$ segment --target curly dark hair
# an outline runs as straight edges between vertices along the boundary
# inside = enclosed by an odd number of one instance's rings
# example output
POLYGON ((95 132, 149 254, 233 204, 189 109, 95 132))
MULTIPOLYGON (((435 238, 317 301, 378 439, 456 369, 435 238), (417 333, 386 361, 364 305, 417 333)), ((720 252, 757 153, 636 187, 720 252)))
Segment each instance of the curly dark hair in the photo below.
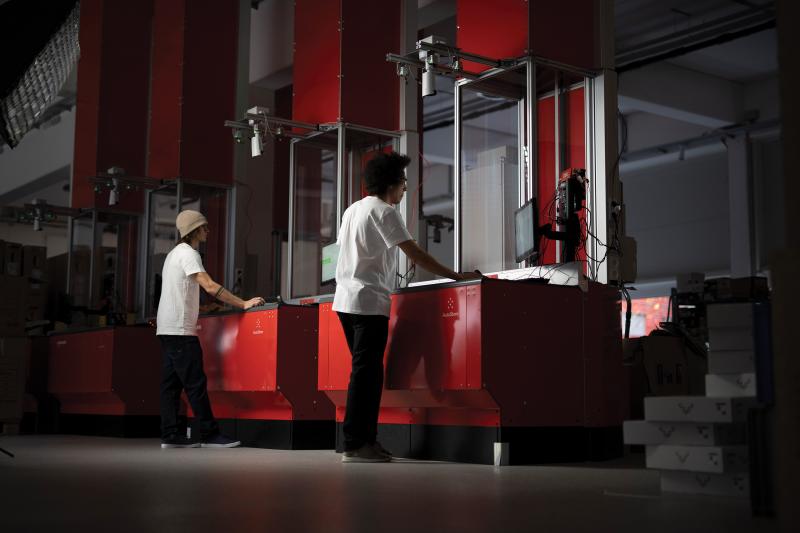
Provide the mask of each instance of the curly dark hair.
POLYGON ((405 178, 404 174, 404 170, 411 161, 408 156, 395 152, 388 153, 380 153, 370 160, 367 164, 364 173, 364 179, 367 191, 372 195, 384 195, 390 186, 399 184, 405 178))

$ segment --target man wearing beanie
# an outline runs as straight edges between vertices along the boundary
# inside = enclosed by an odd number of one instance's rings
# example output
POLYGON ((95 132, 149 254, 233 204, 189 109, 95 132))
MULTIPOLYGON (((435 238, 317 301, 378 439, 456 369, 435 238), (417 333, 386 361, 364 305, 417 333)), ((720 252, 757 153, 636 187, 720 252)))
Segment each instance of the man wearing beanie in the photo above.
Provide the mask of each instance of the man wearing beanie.
POLYGON ((200 212, 186 209, 177 215, 176 224, 181 240, 165 259, 162 274, 162 288, 157 316, 157 334, 162 346, 161 421, 161 448, 213 447, 218 448, 238 447, 241 443, 221 434, 213 414, 207 392, 207 382, 203 367, 202 350, 196 334, 196 327, 199 310, 199 287, 222 302, 244 310, 264 304, 264 298, 258 297, 245 301, 228 291, 206 273, 198 249, 200 243, 205 242, 209 232, 207 220, 200 212), (194 413, 199 440, 195 441, 179 434, 177 421, 180 395, 184 388, 194 413))

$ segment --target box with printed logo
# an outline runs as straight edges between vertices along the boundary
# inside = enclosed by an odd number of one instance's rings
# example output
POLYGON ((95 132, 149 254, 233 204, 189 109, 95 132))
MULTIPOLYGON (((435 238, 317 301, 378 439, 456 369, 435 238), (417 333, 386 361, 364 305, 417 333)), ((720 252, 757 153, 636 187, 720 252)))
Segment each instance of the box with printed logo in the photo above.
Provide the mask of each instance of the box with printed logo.
POLYGON ((645 419, 649 421, 722 423, 746 421, 748 409, 755 406, 756 402, 754 398, 732 398, 689 396, 676 396, 674 397, 651 397, 645 398, 645 419))
POLYGON ((646 467, 654 469, 689 471, 695 472, 716 473, 747 472, 749 464, 748 446, 698 446, 668 445, 646 445, 646 467))
POLYGON ((749 498, 750 489, 749 484, 749 475, 745 473, 721 474, 714 474, 694 472, 668 471, 662 471, 660 483, 662 492, 689 494, 699 494, 743 498, 749 498))
POLYGON ((745 424, 715 424, 693 423, 653 422, 638 420, 636 421, 625 421, 623 425, 623 433, 624 443, 630 445, 650 445, 669 444, 702 446, 723 445, 738 445, 746 443, 745 424))

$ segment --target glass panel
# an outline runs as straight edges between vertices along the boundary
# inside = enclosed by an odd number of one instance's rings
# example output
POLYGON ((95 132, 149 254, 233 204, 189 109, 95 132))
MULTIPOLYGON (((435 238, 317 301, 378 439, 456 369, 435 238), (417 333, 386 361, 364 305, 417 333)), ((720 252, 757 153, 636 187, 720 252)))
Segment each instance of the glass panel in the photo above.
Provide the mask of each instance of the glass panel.
MULTIPOLYGON (((201 212, 208 221, 209 233, 206 242, 200 244, 199 250, 205 268, 211 278, 220 283, 225 283, 225 266, 226 250, 228 189, 204 185, 188 184, 184 183, 182 193, 181 210, 191 209, 201 212)), ((201 291, 201 305, 215 301, 201 291)), ((241 287, 231 286, 230 290, 235 293, 241 292, 241 287)))
POLYGON ((99 212, 94 212, 73 220, 73 231, 71 257, 71 292, 73 306, 86 309, 92 314, 105 316, 109 325, 116 323, 124 323, 126 313, 135 311, 135 274, 138 239, 138 220, 136 216, 99 212))
MULTIPOLYGON (((165 258, 178 242, 179 237, 175 224, 178 211, 177 185, 174 184, 152 192, 150 198, 150 218, 148 222, 149 240, 146 303, 145 301, 146 316, 156 315, 161 293, 161 276, 165 258)), ((199 249, 205 269, 216 282, 224 283, 227 234, 227 208, 228 188, 183 183, 181 209, 194 209, 204 214, 209 224, 209 233, 207 241, 201 244, 199 249)), ((209 312, 208 306, 217 302, 204 292, 200 291, 202 312, 209 312)), ((237 287, 231 287, 232 292, 237 292, 237 287)))
MULTIPOLYGON (((93 290, 98 309, 108 315, 135 312, 135 275, 138 240, 137 241, 138 225, 136 217, 106 213, 98 213, 96 229, 97 245, 95 259, 93 290)), ((116 316, 109 323, 125 323, 125 316, 116 316)))
POLYGON ((337 131, 333 130, 293 144, 294 177, 293 206, 294 223, 292 249, 292 289, 291 298, 299 298, 333 293, 333 283, 321 284, 322 248, 336 241, 336 227, 337 131))
POLYGON ((165 258, 177 241, 178 235, 175 225, 175 220, 177 216, 177 187, 173 185, 167 188, 153 191, 150 196, 150 218, 148 222, 149 242, 148 256, 147 285, 145 307, 145 315, 149 317, 156 315, 161 292, 162 271, 165 258))
POLYGON ((367 162, 379 152, 391 152, 394 147, 394 138, 376 133, 359 131, 347 127, 345 145, 346 154, 345 177, 346 189, 345 198, 345 208, 367 195, 363 180, 363 172, 367 162))
POLYGON ((72 219, 72 248, 70 252, 70 284, 69 293, 72 298, 72 306, 84 308, 90 307, 90 295, 91 257, 93 246, 93 223, 91 214, 72 219))
MULTIPOLYGON (((419 223, 425 225, 420 235, 420 245, 442 264, 452 268, 454 264, 454 159, 454 79, 443 76, 436 76, 436 94, 423 99, 422 142, 422 160, 420 182, 420 192, 417 198, 413 198, 420 207, 419 223)), ((424 281, 442 278, 423 269, 416 269, 414 281, 424 281)))
POLYGON ((479 269, 485 273, 516 268, 514 237, 514 211, 519 205, 520 170, 519 165, 520 121, 525 90, 525 69, 519 69, 488 80, 461 87, 461 142, 460 159, 461 181, 460 185, 461 227, 461 270, 479 269))

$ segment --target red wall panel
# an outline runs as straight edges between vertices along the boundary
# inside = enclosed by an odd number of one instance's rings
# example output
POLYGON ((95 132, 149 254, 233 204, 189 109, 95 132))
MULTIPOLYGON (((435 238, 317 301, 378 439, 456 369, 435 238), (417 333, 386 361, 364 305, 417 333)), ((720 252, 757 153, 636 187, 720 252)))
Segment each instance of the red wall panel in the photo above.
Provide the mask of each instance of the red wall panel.
POLYGON ((158 178, 174 178, 180 175, 181 96, 183 91, 182 85, 183 77, 182 58, 184 54, 183 38, 185 22, 185 0, 166 1, 158 0, 155 5, 153 25, 153 46, 155 51, 152 62, 151 83, 152 97, 151 101, 149 150, 148 157, 148 176, 158 178))
POLYGON ((599 66, 599 56, 595 28, 595 5, 598 0, 575 0, 565 1, 541 0, 530 0, 530 42, 528 47, 533 55, 561 62, 569 65, 587 68, 595 68, 599 66))
POLYGON ((339 116, 346 122, 393 131, 398 128, 399 110, 399 83, 394 63, 386 62, 386 53, 399 53, 401 46, 400 32, 402 11, 400 0, 343 0, 342 5, 343 28, 341 45, 342 57, 341 111, 339 116))
MULTIPOLYGON (((586 168, 585 123, 585 103, 584 98, 585 92, 583 88, 577 88, 569 91, 566 95, 566 101, 565 110, 567 114, 566 120, 567 128, 566 136, 567 144, 565 168, 586 168)), ((586 233, 584 229, 584 223, 586 219, 585 210, 578 215, 581 220, 581 236, 582 242, 586 241, 586 233)), ((585 249, 581 248, 576 255, 577 259, 583 262, 586 258, 585 249)))
MULTIPOLYGON (((77 99, 74 162, 71 202, 73 207, 108 207, 108 194, 95 194, 94 185, 87 179, 114 166, 123 167, 129 176, 142 176, 145 170, 150 59, 152 0, 137 2, 108 2, 101 0, 89 0, 82 3, 80 35, 81 55, 78 68, 78 95, 77 99)), ((143 193, 129 191, 120 195, 119 204, 112 209, 140 212, 143 208, 143 193)))
MULTIPOLYGON (((540 224, 554 223, 556 209, 554 200, 556 179, 555 174, 555 111, 554 98, 550 96, 538 100, 537 116, 537 174, 538 178, 537 195, 537 200, 540 212, 539 219, 540 224)), ((546 264, 555 263, 557 243, 542 238, 540 242, 541 263, 546 264)))
POLYGON ((230 129, 224 126, 224 121, 240 115, 245 110, 236 110, 236 100, 239 3, 214 0, 192 0, 186 3, 186 22, 184 39, 182 108, 180 150, 181 175, 188 179, 221 184, 233 184, 233 156, 235 145, 232 141, 230 129))
POLYGON ((339 106, 341 46, 340 42, 339 21, 341 10, 341 0, 295 0, 295 22, 294 37, 295 43, 293 73, 294 96, 292 114, 294 120, 316 123, 336 122, 340 114, 339 106))
MULTIPOLYGON (((457 0, 457 43, 452 43, 467 52, 498 59, 524 56, 528 47, 528 0, 497 0, 490 2, 483 0, 457 0)), ((475 72, 486 70, 487 66, 465 61, 463 69, 475 72)))
POLYGON ((151 89, 152 94, 148 168, 148 176, 166 179, 180 177, 190 180, 230 185, 233 179, 233 144, 230 137, 230 130, 223 126, 225 120, 235 117, 238 18, 238 3, 207 0, 156 0, 153 21, 153 37, 154 47, 151 89))

